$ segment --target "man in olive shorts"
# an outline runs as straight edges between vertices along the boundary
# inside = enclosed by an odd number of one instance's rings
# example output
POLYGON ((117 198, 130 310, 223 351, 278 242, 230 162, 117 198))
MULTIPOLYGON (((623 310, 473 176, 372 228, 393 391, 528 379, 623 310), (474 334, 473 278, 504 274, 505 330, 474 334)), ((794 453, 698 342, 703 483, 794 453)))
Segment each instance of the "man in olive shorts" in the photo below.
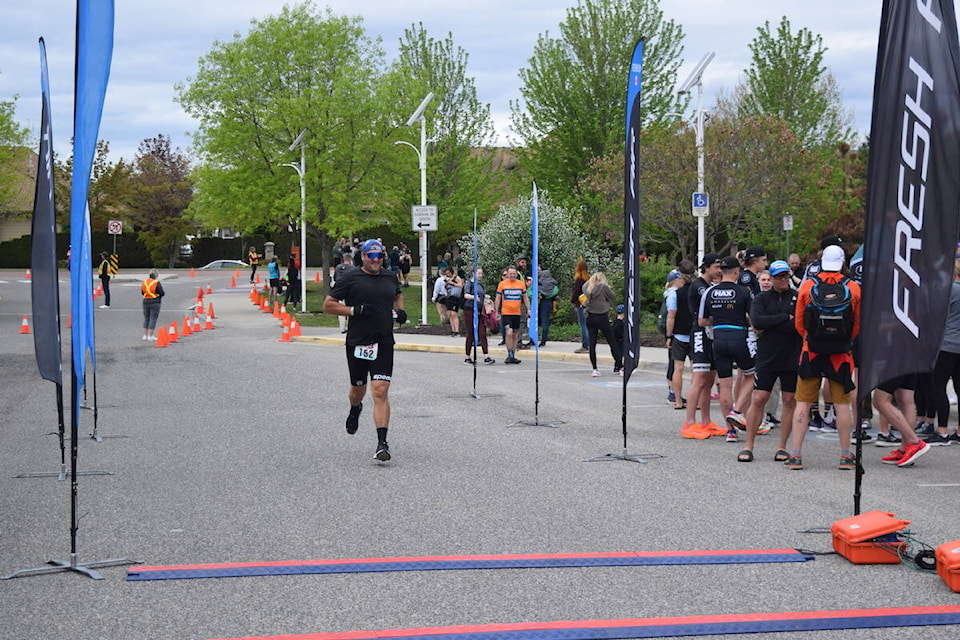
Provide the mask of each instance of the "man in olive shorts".
POLYGON ((407 319, 399 282, 394 273, 382 268, 385 253, 382 244, 376 240, 371 239, 364 242, 361 249, 362 267, 346 271, 339 277, 324 300, 323 309, 325 313, 350 316, 345 343, 350 380, 349 400, 351 406, 346 422, 346 430, 349 435, 356 432, 369 377, 374 404, 374 418, 378 439, 375 460, 383 462, 391 459, 387 436, 390 414, 388 391, 392 379, 394 350, 393 321, 404 324, 407 319))

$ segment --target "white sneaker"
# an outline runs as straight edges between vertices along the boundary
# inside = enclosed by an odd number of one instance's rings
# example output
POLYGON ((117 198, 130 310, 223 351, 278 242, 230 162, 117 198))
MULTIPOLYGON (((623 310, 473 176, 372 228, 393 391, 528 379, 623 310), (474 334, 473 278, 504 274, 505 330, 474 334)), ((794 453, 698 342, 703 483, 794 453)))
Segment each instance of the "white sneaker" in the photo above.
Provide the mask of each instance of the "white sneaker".
POLYGON ((144 336, 146 335, 142 336, 142 341, 144 341, 148 340, 148 336, 144 336))
POLYGON ((110 306, 105 304, 98 307, 101 309, 106 309, 110 308, 110 306))
POLYGON ((158 338, 154 335, 152 335, 148 337, 148 340, 152 341, 156 341, 157 339, 158 338))
POLYGON ((600 372, 598 369, 594 369, 591 375, 593 376, 591 377, 600 377, 600 372))

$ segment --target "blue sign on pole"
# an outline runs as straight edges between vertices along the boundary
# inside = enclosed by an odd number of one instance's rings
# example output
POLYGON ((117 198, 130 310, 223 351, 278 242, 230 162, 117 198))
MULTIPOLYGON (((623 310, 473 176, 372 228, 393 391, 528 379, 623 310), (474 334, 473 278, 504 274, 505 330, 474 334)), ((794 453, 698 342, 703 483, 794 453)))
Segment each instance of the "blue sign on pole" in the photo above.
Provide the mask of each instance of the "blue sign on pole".
POLYGON ((692 214, 696 217, 705 217, 709 215, 709 197, 707 193, 692 193, 692 214))

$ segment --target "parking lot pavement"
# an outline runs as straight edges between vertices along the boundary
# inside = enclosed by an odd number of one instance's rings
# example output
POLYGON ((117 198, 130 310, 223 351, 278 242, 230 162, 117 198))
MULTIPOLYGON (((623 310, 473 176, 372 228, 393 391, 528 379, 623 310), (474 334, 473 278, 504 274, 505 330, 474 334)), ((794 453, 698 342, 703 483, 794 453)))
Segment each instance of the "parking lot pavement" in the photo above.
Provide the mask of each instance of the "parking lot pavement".
MULTIPOLYGON (((799 548, 829 554, 832 542, 822 529, 853 513, 853 473, 836 469, 837 441, 823 434, 809 436, 803 471, 790 471, 772 460, 776 433, 759 438, 755 463, 736 463, 737 443, 679 438, 680 417, 665 400, 664 372, 654 363, 635 372, 627 388, 607 370, 597 379, 580 359, 528 358, 516 366, 466 367, 452 337, 428 351, 398 351, 390 393, 392 462, 375 463, 371 405, 365 404, 357 435, 344 433, 348 385, 343 347, 314 340, 282 344, 278 323, 221 280, 212 280, 217 328, 161 349, 140 342, 137 294, 118 286, 113 310, 96 310, 96 405, 101 443, 89 438, 94 412, 80 408, 79 468, 112 474, 78 477, 78 561, 120 558, 155 565, 432 556, 799 548), (622 462, 605 455, 624 451, 624 423, 628 453, 649 454, 647 463, 622 462)), ((834 554, 806 563, 422 571, 129 582, 124 567, 103 569, 100 582, 70 572, 0 581, 0 639, 201 639, 501 623, 783 612, 958 604, 957 596, 937 576, 902 565, 854 565, 834 554)), ((0 408, 5 418, 0 453, 0 574, 42 565, 49 559, 70 559, 70 482, 14 476, 60 467, 54 386, 37 376, 31 338, 16 334, 21 292, 2 284, 0 408)), ((938 447, 910 469, 880 464, 884 448, 865 449, 861 509, 888 511, 910 522, 911 538, 934 546, 960 537, 959 447, 938 447)), ((790 639, 954 639, 957 626, 791 632, 790 639)), ((196 280, 171 281, 161 320, 182 318, 196 290, 196 280)), ((324 330, 306 329, 307 337, 339 337, 324 330)))

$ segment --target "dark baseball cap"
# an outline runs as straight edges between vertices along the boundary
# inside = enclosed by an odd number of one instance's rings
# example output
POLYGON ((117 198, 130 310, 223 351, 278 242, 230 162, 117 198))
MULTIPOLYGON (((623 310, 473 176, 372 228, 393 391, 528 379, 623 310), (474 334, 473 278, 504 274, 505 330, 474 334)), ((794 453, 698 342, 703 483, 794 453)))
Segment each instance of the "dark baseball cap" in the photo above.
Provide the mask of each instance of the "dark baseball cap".
POLYGON ((829 246, 838 246, 842 247, 844 243, 841 237, 834 235, 828 235, 821 239, 820 246, 821 250, 825 249, 829 246))
POLYGON ((720 260, 719 254, 715 253, 708 253, 704 255, 704 258, 700 268, 711 266, 718 263, 720 260))
POLYGON ((720 265, 722 270, 730 270, 741 267, 739 260, 733 256, 729 256, 724 258, 720 261, 720 265))
POLYGON ((757 246, 746 248, 744 255, 744 261, 746 262, 752 259, 760 257, 764 257, 767 255, 764 249, 757 246))

